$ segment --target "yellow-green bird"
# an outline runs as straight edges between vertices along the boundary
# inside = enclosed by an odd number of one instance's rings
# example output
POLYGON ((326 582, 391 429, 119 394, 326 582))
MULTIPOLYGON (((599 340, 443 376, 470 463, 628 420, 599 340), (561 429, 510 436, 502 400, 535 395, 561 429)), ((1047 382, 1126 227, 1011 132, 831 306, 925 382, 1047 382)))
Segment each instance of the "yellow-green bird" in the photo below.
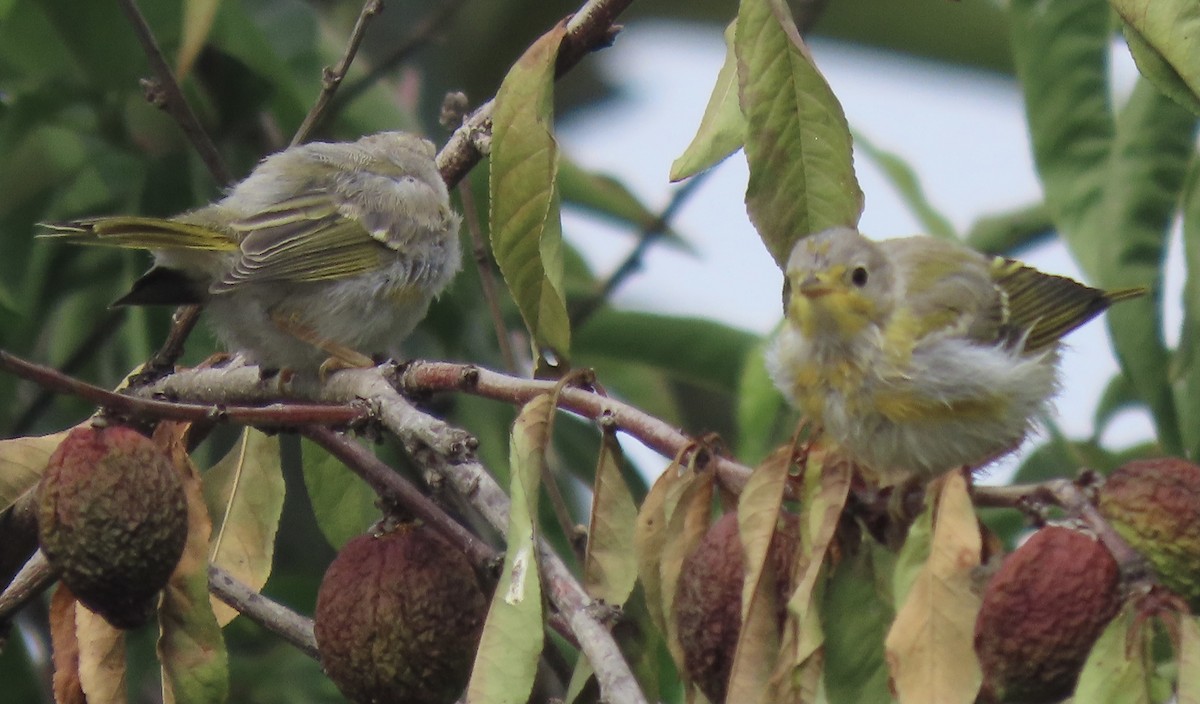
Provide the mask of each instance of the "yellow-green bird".
POLYGON ((435 146, 425 139, 403 132, 383 132, 345 143, 309 143, 271 155, 220 201, 168 219, 112 215, 44 225, 49 237, 79 244, 145 249, 154 253, 154 265, 117 304, 203 304, 211 326, 229 351, 263 367, 315 370, 331 359, 351 366, 370 362, 361 352, 389 352, 423 318, 433 298, 445 288, 460 267, 459 216, 450 209, 448 192, 435 164, 435 146))
POLYGON ((913 477, 931 477, 965 465, 976 466, 1017 447, 1047 406, 1058 387, 1057 363, 1061 337, 1119 301, 1146 293, 1142 288, 1105 292, 1064 277, 1047 274, 1010 259, 988 256, 953 242, 921 236, 875 242, 848 228, 834 228, 802 239, 794 247, 787 262, 784 299, 787 319, 767 352, 767 367, 777 387, 836 443, 841 451, 885 485, 913 477))

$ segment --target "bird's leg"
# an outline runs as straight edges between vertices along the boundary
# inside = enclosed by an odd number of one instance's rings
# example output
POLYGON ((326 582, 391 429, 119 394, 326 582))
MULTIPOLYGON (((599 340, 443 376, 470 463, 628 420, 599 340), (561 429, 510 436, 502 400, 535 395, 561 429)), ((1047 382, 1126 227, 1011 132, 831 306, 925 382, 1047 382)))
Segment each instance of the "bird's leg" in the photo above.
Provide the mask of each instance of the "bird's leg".
POLYGON ((369 357, 344 345, 323 337, 301 322, 296 314, 273 311, 270 316, 272 323, 282 331, 331 355, 320 367, 320 375, 323 380, 328 374, 340 369, 361 368, 369 368, 375 366, 374 361, 369 357))

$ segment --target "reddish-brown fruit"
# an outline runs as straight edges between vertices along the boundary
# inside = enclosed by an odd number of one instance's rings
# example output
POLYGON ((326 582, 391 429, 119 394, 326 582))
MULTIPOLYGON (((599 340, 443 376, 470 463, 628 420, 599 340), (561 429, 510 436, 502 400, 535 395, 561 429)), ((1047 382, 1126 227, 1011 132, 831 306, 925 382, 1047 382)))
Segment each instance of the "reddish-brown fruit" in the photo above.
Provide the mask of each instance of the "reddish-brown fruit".
POLYGON ((1027 704, 1040 704, 1062 700, 1071 693, 1087 656, 1099 635, 1119 610, 1119 568, 1108 550, 1096 538, 1068 528, 1049 526, 1038 531, 1006 559, 986 587, 975 630, 975 646, 984 676, 980 700, 986 702, 1018 701, 1027 704))
POLYGON ((361 704, 447 704, 456 700, 467 683, 489 604, 465 555, 430 528, 410 522, 380 536, 363 535, 346 544, 327 570, 319 590, 313 626, 324 670, 346 697, 361 704))
MULTIPOLYGON (((692 553, 688 555, 682 566, 674 603, 674 612, 688 676, 712 702, 724 702, 741 624, 741 602, 744 579, 744 560, 735 511, 723 516, 713 524, 692 553)), ((790 576, 799 537, 799 522, 795 515, 784 513, 769 548, 769 560, 776 577, 779 628, 782 633, 790 590, 790 576)))
POLYGON ((1162 583, 1188 601, 1194 611, 1200 610, 1200 466, 1181 459, 1170 457, 1129 462, 1118 469, 1107 479, 1100 492, 1098 504, 1101 513, 1121 536, 1153 565, 1162 583))
POLYGON ((187 539, 188 515, 182 484, 168 457, 154 442, 125 426, 87 427, 73 429, 52 455, 40 484, 38 521, 40 546, 79 601, 120 629, 142 625, 154 612, 157 593, 166 583, 179 560, 187 539))

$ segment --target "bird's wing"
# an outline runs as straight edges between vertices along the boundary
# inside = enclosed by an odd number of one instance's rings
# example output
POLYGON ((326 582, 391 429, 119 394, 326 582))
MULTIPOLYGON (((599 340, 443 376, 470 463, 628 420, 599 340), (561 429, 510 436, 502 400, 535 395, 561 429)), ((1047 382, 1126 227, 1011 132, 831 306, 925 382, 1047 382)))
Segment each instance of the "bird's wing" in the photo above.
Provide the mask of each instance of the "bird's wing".
POLYGON ((990 341, 1002 320, 1001 296, 993 284, 986 256, 955 244, 927 237, 885 241, 889 246, 884 253, 902 275, 897 282, 898 308, 906 312, 913 342, 941 337, 963 337, 990 341))
POLYGON ((996 257, 992 265, 996 288, 1003 293, 1004 313, 998 336, 1000 340, 1013 344, 1022 342, 1025 351, 1036 351, 1051 345, 1073 330, 1100 314, 1116 301, 1143 295, 1146 289, 1131 289, 1109 292, 1087 286, 1070 278, 1044 273, 1013 260, 996 257))
POLYGON ((157 218, 128 216, 104 216, 56 223, 44 223, 40 226, 46 229, 39 237, 62 240, 75 244, 109 246, 128 248, 165 250, 180 249, 215 251, 232 251, 237 249, 237 242, 227 233, 204 225, 157 218))
POLYGON ((386 250, 359 222, 343 215, 336 199, 323 189, 314 189, 288 198, 267 209, 233 223, 232 228, 243 235, 240 242, 241 254, 233 267, 212 289, 215 294, 246 283, 258 283, 268 281, 311 282, 349 277, 375 269, 380 265, 386 250))

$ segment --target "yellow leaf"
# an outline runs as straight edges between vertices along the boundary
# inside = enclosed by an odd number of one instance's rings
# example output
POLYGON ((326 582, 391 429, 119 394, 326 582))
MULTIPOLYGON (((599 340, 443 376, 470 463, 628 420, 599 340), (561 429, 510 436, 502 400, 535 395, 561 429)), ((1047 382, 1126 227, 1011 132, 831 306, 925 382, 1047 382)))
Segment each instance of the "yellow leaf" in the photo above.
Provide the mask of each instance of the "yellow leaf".
POLYGON ((189 516, 188 538, 181 559, 163 591, 159 612, 160 633, 157 650, 162 669, 163 700, 165 704, 199 704, 225 701, 228 694, 228 661, 221 631, 212 609, 208 591, 208 556, 212 526, 205 502, 199 473, 186 452, 186 424, 163 422, 158 427, 153 438, 170 457, 184 487, 189 516))
POLYGON ((79 654, 78 658, 80 683, 88 704, 123 704, 127 703, 126 686, 125 639, 124 632, 111 626, 105 619, 77 603, 75 609, 75 623, 79 654))
POLYGON ((634 550, 638 564, 639 577, 642 583, 647 608, 652 620, 662 633, 667 633, 666 616, 663 610, 662 585, 660 566, 670 515, 667 511, 668 496, 679 491, 693 479, 694 475, 673 462, 658 477, 647 494, 638 513, 634 536, 634 550))
MULTIPOLYGON (((270 576, 276 534, 282 510, 285 490, 282 472, 278 439, 248 427, 228 454, 204 474, 204 491, 209 515, 219 517, 217 532, 210 545, 209 562, 224 569, 241 582, 256 591, 260 590, 270 576)), ((219 625, 224 626, 237 616, 238 612, 214 597, 210 599, 219 625)))
POLYGON ((737 508, 738 530, 744 558, 744 579, 742 593, 741 626, 729 679, 727 700, 733 702, 765 702, 770 678, 780 654, 780 634, 777 619, 777 576, 769 556, 791 465, 791 447, 774 453, 753 472, 744 488, 737 508))
POLYGON ((207 41, 221 0, 185 0, 182 36, 176 62, 176 72, 177 80, 182 81, 189 73, 196 59, 207 41))
MULTIPOLYGON (((709 471, 697 475, 689 469, 695 478, 684 487, 670 515, 667 526, 666 537, 658 566, 662 590, 661 595, 663 612, 667 620, 666 632, 668 649, 680 670, 684 669, 683 651, 678 636, 678 624, 673 612, 680 574, 686 557, 694 550, 707 531, 710 521, 714 488, 713 472, 709 471)), ((672 497, 668 496, 668 507, 672 497)))
POLYGON ((614 431, 604 430, 595 476, 591 514, 584 568, 584 586, 592 597, 614 606, 621 606, 630 595, 637 578, 638 564, 634 549, 634 536, 638 510, 620 472, 622 453, 614 431))
POLYGON ((79 646, 76 634, 75 612, 77 604, 74 596, 66 585, 59 582, 52 595, 49 607, 49 622, 52 650, 53 676, 52 685, 55 704, 86 704, 86 699, 81 686, 79 674, 79 646))
POLYGON ((1180 615, 1180 642, 1177 655, 1178 667, 1177 704, 1200 704, 1200 618, 1187 615, 1180 615))
POLYGON ((980 563, 982 543, 978 524, 963 476, 955 471, 942 480, 936 508, 929 558, 918 573, 889 633, 885 645, 893 686, 901 704, 932 702, 950 704, 974 702, 982 677, 974 649, 974 626, 981 600, 972 589, 971 573, 980 563))
POLYGON ((69 430, 44 436, 16 438, 0 441, 0 511, 4 511, 15 503, 20 496, 37 484, 45 469, 49 459, 69 430))

